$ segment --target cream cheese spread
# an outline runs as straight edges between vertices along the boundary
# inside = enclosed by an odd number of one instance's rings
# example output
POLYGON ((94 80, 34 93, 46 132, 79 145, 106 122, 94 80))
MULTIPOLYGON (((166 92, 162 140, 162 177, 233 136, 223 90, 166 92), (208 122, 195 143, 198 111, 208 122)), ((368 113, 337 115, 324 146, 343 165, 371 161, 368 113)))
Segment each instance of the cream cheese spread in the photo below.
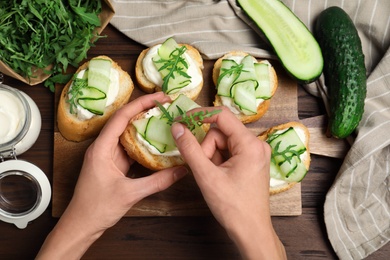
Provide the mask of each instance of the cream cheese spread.
POLYGON ((26 119, 26 115, 24 107, 22 101, 17 97, 13 94, 7 91, 0 90, 0 120, 1 124, 0 131, 0 144, 6 143, 12 140, 19 134, 23 127, 26 119))
MULTIPOLYGON (((137 136, 136 134, 137 139, 150 153, 155 155, 172 156, 176 156, 180 155, 180 153, 178 149, 176 148, 173 150, 162 153, 161 153, 152 145, 146 140, 137 132, 137 136)), ((157 107, 151 109, 144 114, 144 118, 149 118, 153 116, 159 116, 162 114, 161 110, 157 107)), ((170 103, 166 103, 162 105, 166 108, 170 105, 170 103)))
MULTIPOLYGON (((144 73, 147 79, 153 83, 158 86, 162 86, 163 82, 161 75, 158 71, 153 62, 153 57, 157 56, 158 48, 162 45, 160 44, 150 48, 146 54, 142 62, 144 73)), ((187 70, 187 74, 191 77, 191 82, 186 86, 178 92, 183 92, 191 90, 195 88, 202 82, 203 78, 202 74, 199 71, 194 61, 191 56, 184 52, 184 56, 189 65, 187 70)))
MULTIPOLYGON (((119 92, 119 71, 113 68, 111 68, 110 77, 110 85, 106 94, 107 96, 107 100, 106 107, 107 107, 114 103, 117 96, 119 92)), ((92 118, 92 117, 96 115, 92 113, 86 109, 77 104, 77 118, 80 120, 87 120, 92 118)), ((82 70, 77 74, 77 78, 82 78, 86 70, 82 70)), ((70 88, 71 90, 72 86, 72 84, 70 88)))
MULTIPOLYGON (((285 185, 287 182, 283 180, 276 179, 271 177, 270 180, 270 187, 273 188, 285 185)), ((294 127, 294 129, 299 137, 304 144, 306 139, 306 138, 304 130, 294 127)), ((301 160, 302 159, 306 157, 308 152, 306 151, 300 155, 301 160)), ((284 132, 288 129, 283 129, 275 132, 275 134, 279 134, 284 132)))

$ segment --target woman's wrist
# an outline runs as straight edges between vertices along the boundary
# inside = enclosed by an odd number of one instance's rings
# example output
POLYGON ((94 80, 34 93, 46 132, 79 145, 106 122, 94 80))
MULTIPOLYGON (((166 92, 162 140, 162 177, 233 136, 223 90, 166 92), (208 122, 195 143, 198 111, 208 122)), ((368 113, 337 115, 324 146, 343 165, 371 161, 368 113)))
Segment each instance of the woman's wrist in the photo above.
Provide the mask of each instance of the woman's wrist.
POLYGON ((285 250, 274 229, 271 220, 269 216, 263 219, 259 216, 257 216, 251 220, 246 219, 245 223, 233 224, 231 228, 227 230, 229 236, 237 246, 241 254, 244 259, 286 259, 285 250))
POLYGON ((104 231, 93 230, 93 228, 88 228, 88 225, 83 224, 81 219, 66 214, 66 211, 57 224, 47 237, 39 253, 36 258, 37 260, 46 259, 80 259, 92 244, 102 235, 104 231))

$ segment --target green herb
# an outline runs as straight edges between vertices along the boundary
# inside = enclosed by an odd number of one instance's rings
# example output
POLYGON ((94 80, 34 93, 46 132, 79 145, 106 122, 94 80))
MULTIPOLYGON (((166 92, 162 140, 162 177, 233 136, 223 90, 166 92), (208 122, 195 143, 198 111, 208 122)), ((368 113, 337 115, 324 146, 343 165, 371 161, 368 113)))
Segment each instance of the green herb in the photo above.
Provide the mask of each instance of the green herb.
POLYGON ((167 118, 168 122, 168 124, 172 125, 175 122, 183 123, 190 131, 194 130, 196 126, 200 126, 203 124, 203 120, 221 112, 221 110, 204 111, 200 111, 192 113, 186 113, 186 111, 183 111, 178 105, 177 108, 178 109, 180 116, 176 117, 168 112, 166 108, 156 101, 156 103, 159 108, 162 112, 164 118, 167 118))
POLYGON ((219 76, 217 82, 217 87, 224 76, 228 75, 230 76, 235 74, 236 76, 233 82, 235 82, 242 72, 249 72, 245 70, 243 70, 243 64, 238 64, 233 66, 232 65, 229 69, 223 68, 221 69, 222 73, 219 76))
POLYGON ((70 98, 66 101, 69 103, 70 107, 70 112, 71 114, 75 114, 77 110, 77 102, 79 95, 82 95, 82 89, 86 87, 87 87, 88 84, 87 79, 81 78, 77 78, 75 74, 75 76, 73 80, 72 86, 69 91, 68 93, 70 98))
POLYGON ((10 1, 0 1, 0 59, 20 75, 29 79, 33 77, 37 69, 43 69, 45 73, 53 75, 45 82, 45 86, 54 91, 55 83, 64 83, 70 76, 58 76, 65 72, 69 65, 76 67, 82 60, 86 58, 86 54, 89 49, 99 37, 95 32, 96 27, 100 25, 100 21, 98 16, 101 11, 101 0, 36 0, 32 1, 28 0, 12 0, 10 1))
POLYGON ((184 46, 177 48, 169 55, 170 59, 162 59, 162 58, 154 62, 159 63, 163 63, 163 66, 158 70, 161 71, 166 69, 169 71, 167 75, 163 78, 162 91, 165 93, 168 89, 168 85, 169 81, 171 78, 175 79, 175 73, 176 73, 186 78, 191 78, 184 70, 184 69, 188 69, 188 65, 186 61, 182 56, 185 52, 188 49, 184 46))
POLYGON ((281 141, 279 141, 276 145, 274 149, 272 151, 271 157, 271 161, 273 161, 276 165, 275 157, 277 156, 281 156, 290 163, 294 156, 295 156, 298 158, 299 162, 301 161, 300 156, 306 150, 298 151, 292 149, 298 145, 291 145, 287 146, 285 150, 281 151, 279 151, 281 141))

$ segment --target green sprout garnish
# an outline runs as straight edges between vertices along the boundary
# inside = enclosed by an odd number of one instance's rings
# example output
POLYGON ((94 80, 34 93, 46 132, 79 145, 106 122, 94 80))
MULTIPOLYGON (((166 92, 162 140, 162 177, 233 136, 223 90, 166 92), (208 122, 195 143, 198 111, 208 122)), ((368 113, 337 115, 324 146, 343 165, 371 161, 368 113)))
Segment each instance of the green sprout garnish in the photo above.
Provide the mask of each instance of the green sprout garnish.
POLYGON ((194 130, 196 126, 200 126, 203 124, 203 120, 221 112, 221 110, 204 111, 200 111, 192 113, 186 113, 186 111, 183 111, 178 105, 177 108, 178 110, 180 115, 178 117, 174 117, 173 115, 169 113, 165 107, 158 102, 156 100, 156 103, 159 108, 162 112, 163 113, 162 117, 167 119, 168 120, 168 124, 171 125, 175 122, 178 122, 184 124, 190 131, 194 130))
POLYGON ((300 163, 300 160, 301 162, 300 155, 305 152, 305 149, 298 151, 292 149, 298 145, 290 145, 286 147, 287 148, 282 151, 279 151, 279 150, 281 142, 280 140, 276 145, 271 154, 271 161, 275 163, 276 165, 275 157, 277 156, 281 156, 287 161, 290 163, 294 156, 296 156, 300 163))
POLYGON ((184 70, 184 69, 188 69, 188 65, 186 61, 182 56, 185 52, 187 50, 186 46, 181 46, 183 47, 177 48, 169 55, 170 59, 162 59, 162 58, 154 62, 159 63, 163 63, 163 66, 158 70, 161 71, 166 69, 170 72, 163 78, 162 90, 165 94, 166 93, 168 89, 168 85, 170 78, 175 79, 175 74, 173 73, 177 73, 182 76, 186 78, 191 79, 191 76, 188 75, 184 70))
POLYGON ((70 107, 70 112, 71 114, 75 114, 77 110, 77 102, 79 95, 82 95, 82 89, 86 87, 87 87, 88 84, 87 79, 81 78, 77 78, 77 75, 75 75, 73 81, 72 86, 68 92, 68 96, 70 93, 70 98, 66 101, 69 103, 70 107))
POLYGON ((243 64, 236 64, 238 65, 234 65, 227 69, 228 68, 221 68, 221 72, 222 72, 219 76, 217 82, 217 87, 220 83, 221 79, 227 75, 232 76, 230 75, 236 74, 236 76, 233 81, 234 82, 235 82, 242 72, 248 72, 247 70, 243 70, 243 64))

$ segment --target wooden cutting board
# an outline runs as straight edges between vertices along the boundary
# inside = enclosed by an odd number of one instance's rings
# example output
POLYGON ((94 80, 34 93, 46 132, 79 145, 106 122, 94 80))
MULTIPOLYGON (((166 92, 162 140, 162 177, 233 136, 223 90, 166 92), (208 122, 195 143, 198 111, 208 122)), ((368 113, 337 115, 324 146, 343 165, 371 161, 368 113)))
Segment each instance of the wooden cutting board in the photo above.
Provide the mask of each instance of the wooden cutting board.
MULTIPOLYGON (((199 216, 211 214, 198 188, 192 175, 188 175, 165 191, 150 196, 139 202, 125 216, 199 216)), ((54 141, 53 190, 52 213, 54 217, 60 217, 71 199, 82 163, 84 152, 93 140, 78 143, 70 142, 64 139, 55 125, 54 141)), ((266 114, 259 121, 246 125, 250 130, 258 134, 270 127, 292 121, 300 121, 298 117, 298 87, 296 82, 286 75, 281 67, 275 66, 279 80, 279 85, 275 95, 272 99, 270 107, 266 114)), ((309 127, 311 135, 311 141, 310 145, 311 153, 322 154, 328 156, 340 157, 345 154, 345 146, 341 143, 325 137, 325 125, 324 116, 301 121, 309 127)), ((294 216, 302 214, 301 197, 301 183, 286 192, 271 196, 271 215, 276 216, 294 216)), ((212 106, 215 93, 215 88, 211 79, 212 68, 213 62, 205 62, 204 75, 205 82, 202 92, 196 102, 203 106, 212 106)), ((137 177, 152 173, 135 162, 131 169, 130 176, 137 177)), ((133 67, 124 61, 119 61, 119 65, 130 72, 133 67)), ((136 87, 130 100, 145 94, 136 87)), ((56 93, 56 107, 63 86, 57 86, 56 93)))

